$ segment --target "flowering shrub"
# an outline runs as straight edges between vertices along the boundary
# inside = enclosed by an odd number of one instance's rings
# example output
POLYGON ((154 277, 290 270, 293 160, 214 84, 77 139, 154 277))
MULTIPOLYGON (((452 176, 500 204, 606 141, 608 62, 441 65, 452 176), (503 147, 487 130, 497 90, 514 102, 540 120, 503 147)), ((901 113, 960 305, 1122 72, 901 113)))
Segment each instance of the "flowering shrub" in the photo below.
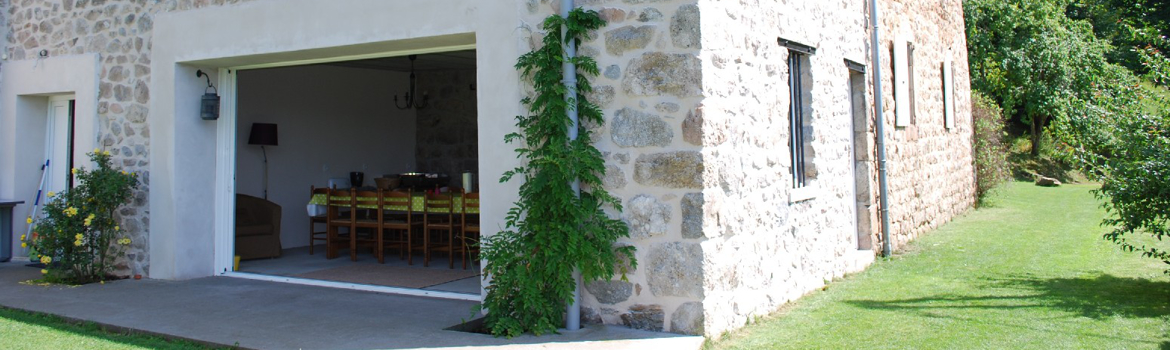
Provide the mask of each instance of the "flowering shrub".
POLYGON ((97 166, 96 170, 71 169, 79 185, 60 193, 48 193, 42 217, 34 222, 32 218, 27 219, 35 227, 30 237, 21 236, 22 246, 30 249, 29 257, 46 265, 42 272, 47 282, 78 284, 102 281, 112 272, 114 260, 124 254, 124 248, 132 242, 118 226, 114 212, 132 199, 132 189, 138 185, 138 175, 112 168, 110 153, 96 149, 88 156, 97 166))

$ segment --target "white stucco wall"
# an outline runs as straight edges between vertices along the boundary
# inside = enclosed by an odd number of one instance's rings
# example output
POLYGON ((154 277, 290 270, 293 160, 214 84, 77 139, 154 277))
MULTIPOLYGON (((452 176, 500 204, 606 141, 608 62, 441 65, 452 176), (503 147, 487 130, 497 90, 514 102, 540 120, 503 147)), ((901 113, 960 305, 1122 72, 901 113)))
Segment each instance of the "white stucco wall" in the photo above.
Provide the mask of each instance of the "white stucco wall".
MULTIPOLYGON (((197 102, 205 84, 195 77, 194 68, 233 67, 272 63, 388 53, 404 54, 472 45, 479 41, 492 44, 477 51, 478 81, 490 81, 499 86, 519 86, 517 73, 511 66, 527 44, 515 34, 519 4, 512 1, 445 0, 416 3, 363 0, 343 0, 325 8, 312 0, 258 1, 230 6, 159 15, 154 20, 154 45, 151 55, 153 76, 150 118, 154 140, 151 144, 152 179, 151 196, 151 278, 190 278, 211 275, 214 271, 213 251, 214 229, 208 218, 215 217, 215 193, 206 190, 215 186, 215 122, 204 122, 197 117, 197 102)), ((520 111, 520 88, 480 90, 479 102, 481 150, 504 149, 503 136, 512 129, 512 117, 520 111)), ((490 234, 498 227, 516 192, 517 184, 482 183, 485 234, 490 234)), ((498 174, 517 165, 511 153, 481 152, 481 173, 498 174)))
MULTIPOLYGON (((25 251, 19 246, 19 237, 27 232, 28 225, 25 220, 31 209, 42 175, 41 168, 45 161, 46 133, 49 96, 75 94, 75 146, 74 161, 75 165, 90 167, 86 154, 97 145, 99 120, 96 114, 98 55, 85 54, 42 58, 44 59, 4 62, 0 72, 0 169, 8 169, 0 172, 0 197, 26 201, 14 209, 13 240, 13 256, 26 256, 25 251)), ((55 168, 65 166, 62 161, 55 168)))

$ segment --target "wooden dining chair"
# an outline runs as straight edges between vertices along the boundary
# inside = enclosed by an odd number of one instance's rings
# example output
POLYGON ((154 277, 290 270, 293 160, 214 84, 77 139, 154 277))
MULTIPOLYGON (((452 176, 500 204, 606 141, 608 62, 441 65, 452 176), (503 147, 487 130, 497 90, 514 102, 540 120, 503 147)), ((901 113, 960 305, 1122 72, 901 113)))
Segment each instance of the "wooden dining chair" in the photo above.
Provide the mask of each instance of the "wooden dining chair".
POLYGON ((461 227, 459 239, 461 245, 460 252, 464 270, 468 269, 468 259, 472 257, 478 257, 479 252, 480 232, 480 218, 479 214, 480 202, 480 192, 473 192, 462 195, 461 227), (469 211, 474 211, 474 213, 469 213, 469 211))
POLYGON ((384 264, 383 249, 383 238, 381 234, 383 219, 383 213, 380 209, 383 205, 381 191, 354 191, 353 210, 363 215, 355 215, 350 227, 354 235, 351 239, 351 260, 357 261, 356 252, 358 247, 370 247, 379 262, 384 264))
MULTIPOLYGON (((310 255, 314 255, 314 250, 315 242, 320 241, 328 243, 328 209, 325 214, 314 215, 309 217, 309 230, 310 240, 309 251, 310 255), (315 231, 317 224, 327 225, 325 231, 315 231)), ((317 188, 311 185, 311 193, 310 198, 318 195, 329 196, 329 188, 317 188)))
POLYGON ((424 202, 424 233, 423 238, 424 266, 429 266, 432 252, 437 251, 447 252, 449 257, 449 268, 453 269, 455 252, 454 245, 454 233, 457 228, 457 224, 454 220, 452 196, 445 194, 435 194, 427 193, 424 202), (446 232, 446 234, 435 234, 438 233, 446 232))
POLYGON ((382 204, 383 220, 380 233, 383 237, 383 249, 390 247, 398 248, 400 255, 400 259, 407 258, 408 264, 413 265, 413 236, 423 231, 423 222, 416 220, 413 205, 413 193, 409 192, 387 190, 382 192, 382 204))
POLYGON ((356 210, 353 209, 354 201, 353 191, 347 190, 339 190, 335 188, 328 191, 327 202, 327 258, 332 259, 336 258, 338 254, 338 249, 342 247, 349 247, 351 252, 351 258, 355 258, 352 241, 353 235, 352 223, 356 218, 356 210), (340 234, 340 228, 346 228, 347 232, 344 236, 340 234))

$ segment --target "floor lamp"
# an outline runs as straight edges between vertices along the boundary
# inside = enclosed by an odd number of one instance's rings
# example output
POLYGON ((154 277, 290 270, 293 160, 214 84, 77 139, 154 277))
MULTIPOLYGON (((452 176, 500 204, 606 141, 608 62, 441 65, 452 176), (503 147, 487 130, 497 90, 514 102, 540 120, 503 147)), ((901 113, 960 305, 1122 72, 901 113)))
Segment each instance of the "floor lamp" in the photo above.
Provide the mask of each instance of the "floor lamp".
POLYGON ((264 179, 263 183, 264 199, 268 199, 268 163, 265 146, 278 146, 278 141, 277 124, 269 123, 253 123, 252 126, 248 144, 253 145, 260 145, 264 156, 264 179))

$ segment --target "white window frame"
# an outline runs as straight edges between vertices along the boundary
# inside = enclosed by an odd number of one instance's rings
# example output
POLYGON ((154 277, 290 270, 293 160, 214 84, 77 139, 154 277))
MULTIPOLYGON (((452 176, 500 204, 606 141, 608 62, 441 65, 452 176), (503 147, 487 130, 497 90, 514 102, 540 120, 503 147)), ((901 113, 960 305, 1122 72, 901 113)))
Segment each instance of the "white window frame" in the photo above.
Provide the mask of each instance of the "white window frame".
POLYGON ((904 35, 898 35, 893 42, 892 55, 893 60, 895 104, 895 127, 905 127, 911 125, 911 121, 913 113, 912 97, 911 94, 912 88, 910 56, 911 47, 908 37, 904 35))

